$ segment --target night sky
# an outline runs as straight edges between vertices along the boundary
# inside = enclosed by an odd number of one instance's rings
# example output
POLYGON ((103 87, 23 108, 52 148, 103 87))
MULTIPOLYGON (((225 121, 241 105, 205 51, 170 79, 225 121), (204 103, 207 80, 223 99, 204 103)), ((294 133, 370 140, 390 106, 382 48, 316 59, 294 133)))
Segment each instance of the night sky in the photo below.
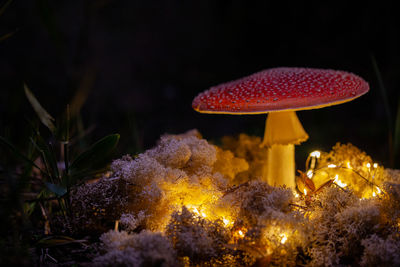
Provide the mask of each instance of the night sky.
POLYGON ((302 165, 307 154, 314 149, 328 150, 338 141, 351 142, 371 155, 377 162, 389 164, 388 133, 394 126, 400 94, 400 36, 398 8, 383 1, 365 2, 361 5, 335 1, 220 1, 213 0, 191 1, 124 1, 110 0, 52 1, 48 0, 22 1, 14 0, 0 17, 0 36, 15 31, 11 37, 0 42, 0 135, 9 136, 17 142, 24 137, 25 117, 33 118, 32 110, 24 96, 23 87, 24 81, 49 112, 57 118, 77 93, 88 96, 80 111, 82 124, 85 129, 91 128, 90 137, 95 140, 107 134, 117 132, 121 134, 119 154, 130 153, 154 146, 161 133, 180 133, 196 127, 207 139, 217 142, 222 135, 245 133, 262 136, 266 115, 239 116, 199 114, 192 110, 191 103, 196 95, 214 85, 242 77, 264 69, 282 66, 340 69, 356 73, 369 82, 371 91, 353 102, 323 109, 297 112, 299 117, 310 136, 309 140, 297 149, 297 162, 302 165), (386 106, 373 64, 372 58, 376 59, 388 99, 386 106))

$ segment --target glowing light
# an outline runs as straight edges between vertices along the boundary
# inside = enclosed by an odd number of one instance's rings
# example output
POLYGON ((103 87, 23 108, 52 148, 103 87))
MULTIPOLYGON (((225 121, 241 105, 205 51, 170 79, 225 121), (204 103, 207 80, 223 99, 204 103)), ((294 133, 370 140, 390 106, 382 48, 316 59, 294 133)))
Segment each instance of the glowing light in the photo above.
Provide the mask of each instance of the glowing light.
POLYGON ((287 238, 286 233, 285 235, 284 233, 280 235, 281 239, 280 243, 281 241, 281 244, 284 244, 287 240, 287 238))
POLYGON ((307 177, 311 179, 313 176, 313 171, 312 170, 308 170, 306 176, 307 174, 307 177))
POLYGON ((328 168, 335 168, 338 167, 334 164, 330 164, 329 163, 328 168))
POLYGON ((240 228, 235 231, 234 230, 233 237, 233 238, 237 240, 238 239, 244 238, 247 231, 246 229, 242 227, 243 228, 240 228))
POLYGON ((372 194, 373 197, 376 197, 376 193, 374 191, 372 194))
POLYGON ((378 164, 376 163, 374 163, 373 166, 373 168, 378 168, 378 164))
POLYGON ((381 193, 381 189, 380 191, 379 187, 376 186, 377 193, 380 194, 381 193))
POLYGON ((294 193, 294 196, 297 198, 299 198, 299 194, 298 193, 294 193))
POLYGON ((348 169, 352 169, 352 168, 349 161, 346 162, 346 166, 348 169))
POLYGON ((307 195, 307 190, 305 188, 303 189, 304 195, 307 195))
POLYGON ((237 232, 239 236, 239 237, 243 238, 245 235, 243 231, 242 230, 238 230, 237 232))
POLYGON ((320 154, 321 155, 319 151, 314 151, 310 153, 310 155, 311 157, 320 158, 320 154))
POLYGON ((370 162, 369 164, 368 162, 366 165, 367 168, 370 168, 371 166, 370 162))
POLYGON ((114 230, 117 231, 119 230, 119 220, 117 220, 116 219, 115 224, 114 230))
POLYGON ((339 175, 337 174, 335 175, 334 184, 335 182, 338 186, 342 187, 346 187, 348 185, 346 184, 341 181, 340 182, 339 175))
POLYGON ((193 207, 192 210, 196 215, 200 215, 200 213, 196 207, 193 207))
POLYGON ((231 224, 231 223, 228 219, 224 218, 222 219, 225 226, 227 226, 231 224))

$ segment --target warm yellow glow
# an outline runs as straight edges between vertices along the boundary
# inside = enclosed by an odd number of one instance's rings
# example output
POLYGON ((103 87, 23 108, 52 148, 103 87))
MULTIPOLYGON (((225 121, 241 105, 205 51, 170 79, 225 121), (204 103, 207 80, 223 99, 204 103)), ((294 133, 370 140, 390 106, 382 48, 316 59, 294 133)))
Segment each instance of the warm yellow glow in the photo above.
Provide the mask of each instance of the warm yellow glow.
POLYGON ((310 157, 320 158, 320 154, 321 155, 319 151, 314 151, 310 153, 310 157))
POLYGON ((231 223, 228 219, 224 218, 222 219, 225 226, 229 226, 231 223))
POLYGON ((348 169, 352 169, 352 168, 349 161, 346 162, 346 166, 348 169))
POLYGON ((284 233, 280 235, 281 239, 280 243, 281 241, 281 244, 284 244, 287 240, 287 238, 286 233, 285 235, 284 233))
POLYGON ((199 212, 199 208, 195 206, 191 205, 186 205, 187 208, 198 216, 205 218, 207 217, 206 213, 205 212, 201 210, 199 212))
POLYGON ((119 220, 117 220, 116 219, 115 224, 114 230, 117 231, 119 230, 119 220))
POLYGON ((367 163, 366 166, 367 168, 371 168, 371 164, 369 163, 367 163))
POLYGON ((373 197, 376 197, 376 193, 374 191, 372 194, 373 197))
POLYGON ((376 186, 377 193, 380 194, 381 193, 381 189, 380 191, 379 187, 376 186))
POLYGON ((313 171, 312 170, 308 170, 307 173, 307 177, 311 179, 313 176, 313 171))
POLYGON ((346 187, 348 185, 346 184, 341 181, 340 182, 339 175, 337 174, 335 175, 334 184, 335 182, 338 186, 342 187, 346 187))
POLYGON ((373 165, 373 168, 377 168, 378 166, 377 162, 376 164, 375 162, 373 165))
POLYGON ((190 209, 197 215, 200 215, 200 213, 196 207, 191 207, 191 209, 189 206, 189 210, 190 209))
POLYGON ((329 163, 328 168, 335 168, 338 167, 334 164, 330 164, 329 163))
POLYGON ((304 195, 307 195, 307 190, 305 188, 303 189, 304 195))
POLYGON ((244 238, 247 231, 245 230, 247 229, 241 228, 237 230, 233 233, 233 238, 237 240, 238 239, 244 238))
POLYGON ((298 193, 294 193, 294 196, 297 198, 299 198, 299 194, 298 193))

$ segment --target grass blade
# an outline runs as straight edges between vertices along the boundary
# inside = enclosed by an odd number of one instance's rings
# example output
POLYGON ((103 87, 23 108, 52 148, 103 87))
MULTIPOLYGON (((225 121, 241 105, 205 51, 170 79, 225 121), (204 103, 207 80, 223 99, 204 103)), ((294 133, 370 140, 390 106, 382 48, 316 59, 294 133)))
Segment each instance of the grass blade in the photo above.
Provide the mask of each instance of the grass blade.
POLYGON ((22 160, 26 163, 33 166, 39 170, 43 173, 44 173, 44 171, 30 159, 27 157, 22 153, 11 143, 4 138, 0 136, 0 145, 4 146, 6 148, 11 152, 18 158, 22 160))
POLYGON ((26 85, 25 83, 24 85, 24 89, 26 96, 28 99, 33 108, 39 117, 42 123, 48 128, 49 128, 52 133, 55 134, 56 130, 56 128, 53 122, 54 118, 44 109, 36 98, 26 85))

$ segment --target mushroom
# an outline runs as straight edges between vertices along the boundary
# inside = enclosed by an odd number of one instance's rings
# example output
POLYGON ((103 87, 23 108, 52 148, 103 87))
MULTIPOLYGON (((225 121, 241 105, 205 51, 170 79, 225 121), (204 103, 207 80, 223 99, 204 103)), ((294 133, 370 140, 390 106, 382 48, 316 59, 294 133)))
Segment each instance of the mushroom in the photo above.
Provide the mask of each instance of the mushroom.
POLYGON ((194 98, 192 105, 193 109, 201 113, 224 114, 232 114, 236 115, 269 113, 266 122, 264 138, 262 144, 268 148, 266 167, 264 167, 262 180, 276 186, 285 185, 291 188, 295 188, 295 169, 294 146, 309 139, 295 112, 299 110, 315 109, 338 104, 350 101, 368 92, 369 86, 367 82, 357 75, 343 71, 325 69, 280 67, 261 71, 246 77, 212 87, 194 98))

